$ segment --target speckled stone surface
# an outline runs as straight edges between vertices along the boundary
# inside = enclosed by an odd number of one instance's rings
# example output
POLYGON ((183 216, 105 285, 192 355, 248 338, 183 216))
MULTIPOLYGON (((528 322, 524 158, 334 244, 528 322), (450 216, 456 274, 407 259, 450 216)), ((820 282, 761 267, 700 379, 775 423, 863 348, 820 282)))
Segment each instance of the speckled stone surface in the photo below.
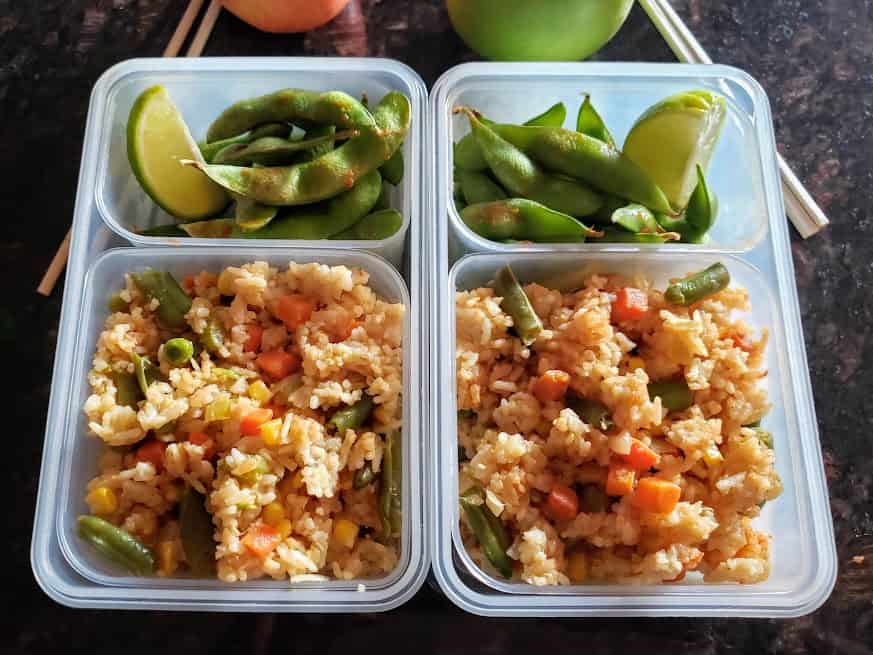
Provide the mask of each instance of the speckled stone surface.
MULTIPOLYGON (((828 475, 839 562, 839 577, 833 596, 813 615, 789 621, 693 619, 555 620, 488 620, 464 614, 426 585, 409 604, 390 614, 357 616, 223 615, 73 611, 54 604, 35 586, 28 553, 61 291, 46 300, 33 291, 70 222, 90 88, 103 69, 127 57, 160 55, 186 4, 181 0, 0 0, 0 236, 0 268, 7 276, 5 302, 0 305, 0 342, 8 370, 14 374, 2 476, 13 500, 7 504, 2 549, 6 598, 0 647, 4 652, 161 653, 361 652, 362 647, 440 653, 480 652, 689 653, 873 653, 873 406, 870 402, 873 307, 873 166, 873 0, 676 0, 676 7, 716 61, 743 67, 763 83, 773 104, 779 148, 832 218, 831 228, 807 242, 794 237, 793 250, 808 354, 828 475)), ((222 13, 204 55, 369 55, 394 57, 411 65, 429 85, 451 65, 477 59, 452 32, 441 0, 355 0, 333 24, 306 35, 265 36, 222 13)), ((599 58, 668 61, 673 58, 638 8, 599 58)))

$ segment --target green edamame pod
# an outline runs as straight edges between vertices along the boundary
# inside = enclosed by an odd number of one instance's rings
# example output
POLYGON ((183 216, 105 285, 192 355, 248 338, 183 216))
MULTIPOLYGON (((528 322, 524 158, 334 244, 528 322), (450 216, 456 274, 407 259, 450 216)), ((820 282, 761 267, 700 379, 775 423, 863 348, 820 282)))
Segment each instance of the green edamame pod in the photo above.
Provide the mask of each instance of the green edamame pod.
POLYGON ((676 283, 669 285, 664 294, 665 299, 672 304, 687 306, 697 302, 726 288, 730 283, 730 274, 723 264, 717 262, 706 269, 690 276, 676 283))
POLYGON ((148 388, 154 381, 165 381, 165 378, 158 367, 153 364, 148 357, 138 355, 137 353, 131 353, 131 359, 134 364, 134 375, 140 390, 145 397, 148 388))
POLYGON ((461 218, 468 227, 479 235, 492 240, 504 240, 508 239, 539 242, 583 242, 586 237, 602 235, 571 216, 552 209, 534 201, 521 198, 514 198, 466 206, 460 212, 461 218))
POLYGON ((679 235, 674 232, 644 233, 631 233, 624 229, 614 229, 606 228, 602 233, 602 238, 597 240, 609 243, 644 243, 661 244, 679 240, 679 235))
POLYGON ((664 229, 678 233, 683 242, 694 243, 700 243, 714 223, 717 213, 717 199, 710 191, 706 182, 703 169, 699 164, 696 169, 698 181, 696 186, 690 197, 685 211, 681 217, 673 218, 660 215, 656 217, 658 221, 664 229))
POLYGON ((404 172, 404 162, 402 148, 402 142, 394 153, 379 169, 384 180, 395 186, 399 184, 402 180, 404 172))
POLYGON ((587 513, 602 513, 607 511, 609 506, 609 500, 603 488, 594 484, 584 486, 579 497, 579 502, 580 510, 587 513))
POLYGON ((207 163, 214 163, 213 161, 218 152, 224 148, 231 145, 244 144, 249 143, 263 137, 282 137, 287 136, 289 132, 289 126, 285 123, 268 123, 259 126, 250 131, 245 133, 209 143, 205 142, 198 143, 201 154, 207 163))
POLYGON ((576 131, 604 142, 615 148, 615 142, 605 123, 590 101, 590 94, 583 94, 584 99, 577 114, 576 131))
POLYGON ((215 542, 213 536, 213 526, 211 517, 206 508, 204 497, 189 487, 182 497, 179 507, 179 529, 186 560, 191 570, 195 575, 203 577, 211 576, 215 569, 215 542))
POLYGON ((81 538, 91 544, 103 556, 121 566, 131 574, 139 576, 149 575, 154 572, 155 567, 154 558, 150 550, 127 532, 96 516, 79 516, 77 521, 78 525, 78 532, 81 538))
POLYGON ((611 222, 628 231, 637 234, 659 233, 659 226, 654 214, 647 208, 634 202, 617 209, 612 213, 611 222))
POLYGON ((167 272, 148 269, 140 273, 130 273, 131 277, 139 290, 147 296, 150 300, 157 299, 159 303, 157 310, 158 316, 165 325, 172 328, 180 328, 186 324, 185 317, 191 306, 191 300, 171 274, 167 272))
POLYGON ((236 144, 228 146, 217 153, 212 163, 219 164, 227 164, 239 166, 248 166, 256 163, 266 166, 278 166, 291 163, 294 157, 303 152, 327 143, 331 145, 327 151, 333 150, 334 139, 346 139, 358 135, 356 131, 350 130, 317 136, 310 137, 297 141, 276 137, 263 137, 248 144, 236 144))
POLYGON ((494 516, 485 504, 484 499, 484 491, 479 486, 475 486, 462 493, 459 500, 471 529, 487 559, 504 578, 511 578, 513 569, 512 562, 506 552, 511 542, 504 526, 498 517, 494 516))
POLYGON ((467 205, 489 202, 505 199, 507 196, 504 190, 486 174, 479 172, 456 169, 456 178, 458 182, 465 201, 467 205))
POLYGON ((174 366, 181 366, 187 364, 194 353, 194 344, 189 339, 179 337, 169 339, 163 346, 163 354, 168 363, 174 366))
POLYGON ((364 488, 371 484, 375 480, 376 476, 372 468, 371 462, 368 459, 361 468, 356 470, 353 479, 353 485, 354 489, 359 490, 364 488))
POLYGON ((386 436, 382 464, 382 485, 380 490, 379 509, 383 525, 383 535, 387 538, 396 538, 400 536, 402 516, 401 511, 401 488, 402 466, 401 434, 399 430, 386 436))
POLYGON ((141 390, 136 376, 128 373, 118 372, 113 372, 111 377, 116 388, 116 405, 127 406, 136 409, 138 401, 142 399, 144 395, 141 390))
POLYGON ((201 342, 204 348, 209 352, 213 354, 218 354, 223 349, 225 340, 224 329, 216 317, 210 317, 206 324, 203 332, 200 336, 201 342))
POLYGON ((224 218, 182 224, 179 226, 186 236, 204 238, 224 238, 232 236, 234 229, 240 229, 235 224, 237 219, 224 218))
POLYGON ((377 211, 390 208, 390 204, 391 186, 383 178, 381 185, 380 193, 376 203, 373 208, 373 211, 377 211))
POLYGON ((372 398, 364 393, 359 401, 345 408, 336 411, 328 422, 334 428, 338 434, 344 435, 347 429, 356 429, 365 423, 371 415, 374 405, 372 398))
POLYGON ((337 131, 335 125, 316 125, 306 131, 305 136, 306 140, 317 138, 327 137, 325 140, 307 149, 302 155, 302 161, 312 161, 330 152, 335 149, 337 131))
MULTIPOLYGON (((581 183, 549 174, 523 152, 481 122, 472 110, 461 109, 468 115, 472 131, 490 169, 502 186, 511 194, 538 202, 558 211, 574 216, 585 216, 594 213, 602 204, 602 198, 595 192, 581 183)), ((550 129, 548 128, 520 128, 524 129, 550 129)))
POLYGON ((653 382, 648 385, 648 391, 650 398, 660 397, 662 402, 662 406, 670 411, 681 411, 686 409, 692 405, 694 401, 694 396, 684 379, 678 379, 658 382, 653 382))
POLYGON ((526 121, 523 125, 530 126, 544 126, 559 127, 563 125, 567 114, 566 106, 561 102, 553 105, 540 114, 526 121))
POLYGON ((265 123, 278 122, 330 124, 343 128, 374 127, 373 115, 357 100, 342 91, 319 92, 296 89, 286 89, 238 102, 226 109, 210 126, 207 133, 207 143, 240 134, 257 125, 265 123))
POLYGON ((528 297, 509 265, 496 271, 494 285, 495 293, 502 298, 500 308, 512 318, 515 331, 524 344, 528 346, 535 342, 543 328, 543 324, 533 308, 528 297))
POLYGON ((362 218, 347 230, 331 236, 330 240, 380 240, 385 239, 393 235, 401 228, 403 221, 403 215, 396 209, 385 209, 370 213, 362 218))
POLYGON ((572 396, 567 399, 567 406, 575 412, 584 422, 601 431, 605 432, 612 428, 614 424, 610 410, 602 403, 593 399, 583 398, 572 396))
POLYGON ((244 232, 249 232, 263 228, 273 220, 278 214, 279 208, 275 206, 264 205, 243 197, 236 197, 234 222, 239 229, 244 232))
POLYGON ((267 205, 300 205, 327 199, 350 189, 364 176, 380 166, 393 155, 405 137, 410 125, 411 111, 409 100, 399 92, 390 92, 382 99, 373 114, 376 124, 371 127, 361 127, 357 136, 346 141, 343 145, 313 161, 284 167, 250 168, 221 165, 208 165, 192 160, 182 160, 183 164, 199 168, 218 184, 229 191, 267 205))

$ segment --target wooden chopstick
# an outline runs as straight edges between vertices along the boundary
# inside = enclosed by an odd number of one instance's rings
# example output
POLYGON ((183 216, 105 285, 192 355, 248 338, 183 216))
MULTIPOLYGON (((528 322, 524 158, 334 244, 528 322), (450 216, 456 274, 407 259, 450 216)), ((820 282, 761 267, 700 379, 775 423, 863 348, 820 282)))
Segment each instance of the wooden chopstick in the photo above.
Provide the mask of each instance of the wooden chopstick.
MULTIPOLYGON (((712 64, 712 60, 684 22, 666 0, 640 0, 640 3, 665 41, 680 61, 688 63, 712 64)), ((803 239, 807 239, 828 225, 829 221, 823 211, 781 155, 777 153, 777 159, 782 185, 786 214, 803 239)))
MULTIPOLYGON (((178 55, 202 8, 205 0, 190 0, 188 5, 162 55, 164 57, 174 57, 178 55)), ((66 234, 37 288, 37 292, 45 296, 49 296, 66 265, 69 253, 71 237, 71 228, 66 234)), ((219 0, 211 0, 207 10, 185 56, 194 57, 200 56, 210 36, 221 9, 221 4, 219 0)))

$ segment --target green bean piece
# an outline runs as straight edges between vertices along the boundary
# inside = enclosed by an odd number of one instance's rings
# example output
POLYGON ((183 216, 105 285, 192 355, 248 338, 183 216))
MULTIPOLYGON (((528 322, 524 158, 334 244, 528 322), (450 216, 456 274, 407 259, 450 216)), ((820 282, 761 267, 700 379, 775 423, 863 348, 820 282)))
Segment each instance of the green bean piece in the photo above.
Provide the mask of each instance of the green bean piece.
POLYGON ((528 346, 534 343, 543 329, 543 325, 524 290, 509 265, 496 271, 494 285, 495 293, 502 298, 500 308, 511 317, 515 331, 524 344, 528 346))
POLYGON ((615 210, 612 215, 611 222, 616 225, 632 233, 639 234, 656 234, 660 230, 659 225, 653 213, 647 208, 639 204, 631 203, 615 210))
POLYGON ((610 146, 615 147, 615 142, 604 121, 594 107, 589 94, 586 93, 577 115, 576 131, 606 143, 610 146))
POLYGON ((678 234, 674 232, 644 233, 631 233, 624 229, 615 229, 605 228, 602 233, 602 237, 597 241, 609 243, 641 243, 664 244, 672 241, 676 241, 680 238, 678 234))
POLYGON ((237 144, 228 146, 220 151, 215 157, 213 163, 240 166, 248 166, 255 163, 267 166, 279 166, 292 163, 295 156, 325 144, 330 144, 330 148, 326 152, 332 150, 335 139, 347 139, 357 135, 356 131, 348 130, 308 138, 298 141, 293 141, 278 137, 263 137, 248 144, 237 144))
POLYGON ((209 318, 203 332, 200 336, 201 343, 206 350, 213 354, 219 354, 224 346, 225 339, 224 330, 219 320, 214 316, 209 318))
POLYGON ((108 305, 109 311, 114 313, 119 312, 126 312, 129 307, 129 303, 122 298, 120 292, 119 292, 112 295, 109 300, 108 305))
POLYGON ((116 405, 127 406, 136 409, 138 402, 145 396, 142 392, 136 376, 130 373, 118 372, 113 372, 111 376, 116 389, 116 405))
POLYGON ((227 190, 267 205, 299 205, 320 201, 347 191, 366 175, 383 164, 395 153, 410 128, 411 110, 409 100, 399 92, 389 92, 374 110, 375 126, 361 127, 359 135, 346 141, 343 145, 313 161, 284 167, 250 168, 222 165, 207 165, 191 160, 182 160, 183 164, 194 166, 205 172, 214 181, 227 190))
POLYGON ((340 91, 320 92, 297 89, 285 89, 265 95, 241 101, 227 108, 210 126, 207 133, 207 143, 240 134, 259 124, 275 122, 330 124, 343 128, 374 127, 373 116, 359 101, 347 94, 340 91))
POLYGON ((215 570, 215 542, 213 536, 214 530, 211 517, 206 508, 205 497, 189 487, 182 496, 179 507, 179 529, 186 561, 194 574, 201 577, 211 577, 215 570))
POLYGON ((349 406, 339 410, 334 413, 328 422, 336 431, 340 435, 344 435, 348 429, 355 429, 361 426, 369 419, 374 407, 373 399, 368 394, 363 394, 360 400, 349 406))
POLYGON ((227 146, 239 144, 246 144, 263 137, 282 137, 287 136, 289 132, 289 126, 285 123, 268 123, 259 126, 250 131, 224 139, 208 143, 204 141, 197 144, 202 156, 207 163, 212 163, 218 152, 227 146))
POLYGON ((182 337, 176 337, 168 340, 163 347, 163 354, 168 363, 174 366, 182 366, 188 363, 194 354, 194 345, 192 341, 182 337))
POLYGON ((690 407, 694 401, 694 395, 684 379, 648 383, 648 391, 650 398, 660 397, 662 402, 662 406, 670 411, 682 411, 690 407))
POLYGON ((156 568, 152 551, 127 532, 96 516, 82 516, 77 518, 79 536, 85 541, 89 543, 103 556, 122 567, 128 572, 134 575, 141 576, 152 574, 156 568))
POLYGON ((361 468, 356 470, 353 479, 353 485, 354 489, 359 490, 368 486, 375 480, 376 476, 372 468, 371 462, 368 459, 361 468))
POLYGON ((484 501, 484 491, 479 487, 475 486, 462 493, 459 500, 471 529, 487 559, 503 577, 508 578, 512 576, 513 567, 512 562, 506 552, 511 542, 502 521, 489 510, 484 501))
POLYGON ((154 381, 164 381, 165 379, 159 368, 152 363, 149 358, 145 356, 141 356, 136 353, 131 353, 131 359, 134 364, 134 374, 140 390, 145 397, 148 388, 154 381))
POLYGON ((159 303, 157 312, 160 319, 167 327, 178 328, 185 326, 185 315, 191 307, 191 300, 175 279, 169 272, 148 269, 140 273, 131 273, 131 277, 138 288, 150 300, 156 299, 159 303))
POLYGON ((762 428, 758 427, 753 429, 754 430, 758 439, 768 448, 772 451, 774 448, 773 434, 762 428))
POLYGON ((334 150, 336 145, 337 131, 335 125, 315 125, 305 132, 305 139, 325 138, 324 140, 304 151, 301 156, 302 161, 312 161, 334 150))
POLYGON ((597 400, 586 398, 582 398, 575 396, 570 396, 567 401, 567 406, 571 409, 586 423, 603 432, 610 430, 614 424, 611 412, 607 406, 597 400))
POLYGON ((717 293, 726 288, 730 283, 730 274, 724 265, 719 262, 710 266, 706 269, 668 286, 664 294, 665 299, 669 302, 676 305, 687 306, 700 301, 707 297, 717 293))
MULTIPOLYGON (((585 216, 594 213, 602 204, 601 196, 581 183, 552 175, 543 170, 535 161, 481 122, 472 110, 462 109, 467 115, 470 122, 472 131, 491 171, 503 187, 511 194, 538 202, 558 211, 574 216, 585 216)), ((550 129, 548 128, 518 128, 522 129, 550 129)))
POLYGON ((330 199, 313 205, 286 210, 278 217, 262 228, 248 232, 234 231, 233 236, 261 239, 302 239, 309 240, 326 239, 353 227, 370 212, 378 201, 382 188, 380 174, 376 169, 361 177, 351 189, 330 199))
POLYGON ((603 488, 595 484, 590 484, 584 486, 579 497, 580 505, 580 510, 587 513, 602 513, 607 511, 609 506, 609 500, 603 488))
POLYGON ((404 173, 404 161, 401 143, 394 153, 379 169, 384 180, 395 186, 401 183, 404 173))
POLYGON ((385 239, 393 235, 402 227, 403 217, 399 211, 394 209, 385 209, 370 213, 346 230, 329 238, 333 240, 380 240, 385 239))
POLYGON ((492 240, 503 240, 510 239, 522 241, 545 242, 582 242, 588 237, 603 234, 592 229, 573 217, 552 209, 534 201, 521 198, 513 198, 486 203, 480 203, 464 207, 460 212, 461 218, 468 227, 479 235, 492 240))
POLYGON ((456 172, 456 179, 457 179, 466 204, 470 205, 501 200, 507 198, 506 192, 485 173, 458 169, 456 172))
POLYGON ((382 484, 380 492, 379 509, 383 525, 383 535, 387 538, 396 538, 400 536, 402 515, 401 510, 401 489, 402 467, 401 434, 399 430, 387 435, 383 451, 382 472, 382 484))

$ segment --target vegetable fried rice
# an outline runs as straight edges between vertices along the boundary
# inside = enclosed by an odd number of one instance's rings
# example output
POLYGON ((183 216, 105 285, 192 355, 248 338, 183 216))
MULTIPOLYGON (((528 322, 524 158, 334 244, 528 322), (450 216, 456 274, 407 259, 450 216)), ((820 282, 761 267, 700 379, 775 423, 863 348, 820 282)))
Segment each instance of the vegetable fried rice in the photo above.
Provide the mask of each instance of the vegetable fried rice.
POLYGON ((563 292, 532 283, 523 289, 543 328, 527 346, 511 313, 492 287, 456 293, 456 363, 462 539, 474 560, 486 571, 535 585, 558 585, 587 582, 654 583, 682 580, 688 572, 697 571, 706 582, 763 582, 770 574, 769 537, 752 526, 764 503, 782 493, 770 435, 757 426, 769 407, 764 387, 766 332, 756 337, 751 327, 733 315, 751 309, 746 290, 731 285, 689 306, 673 305, 645 279, 626 280, 614 275, 589 275, 577 291, 563 292))
POLYGON ((98 473, 87 486, 86 499, 93 515, 106 521, 106 530, 146 547, 140 551, 154 558, 153 570, 162 577, 191 572, 233 582, 268 576, 275 579, 358 578, 381 575, 393 569, 398 559, 399 471, 388 484, 389 441, 400 441, 404 306, 380 299, 368 285, 368 273, 353 267, 290 263, 285 271, 257 261, 215 273, 203 271, 178 283, 168 274, 155 271, 127 275, 98 340, 89 381, 92 391, 84 406, 90 432, 105 442, 98 473), (186 493, 199 500, 198 511, 205 514, 206 535, 187 537, 198 525, 187 525, 178 504, 186 493))

